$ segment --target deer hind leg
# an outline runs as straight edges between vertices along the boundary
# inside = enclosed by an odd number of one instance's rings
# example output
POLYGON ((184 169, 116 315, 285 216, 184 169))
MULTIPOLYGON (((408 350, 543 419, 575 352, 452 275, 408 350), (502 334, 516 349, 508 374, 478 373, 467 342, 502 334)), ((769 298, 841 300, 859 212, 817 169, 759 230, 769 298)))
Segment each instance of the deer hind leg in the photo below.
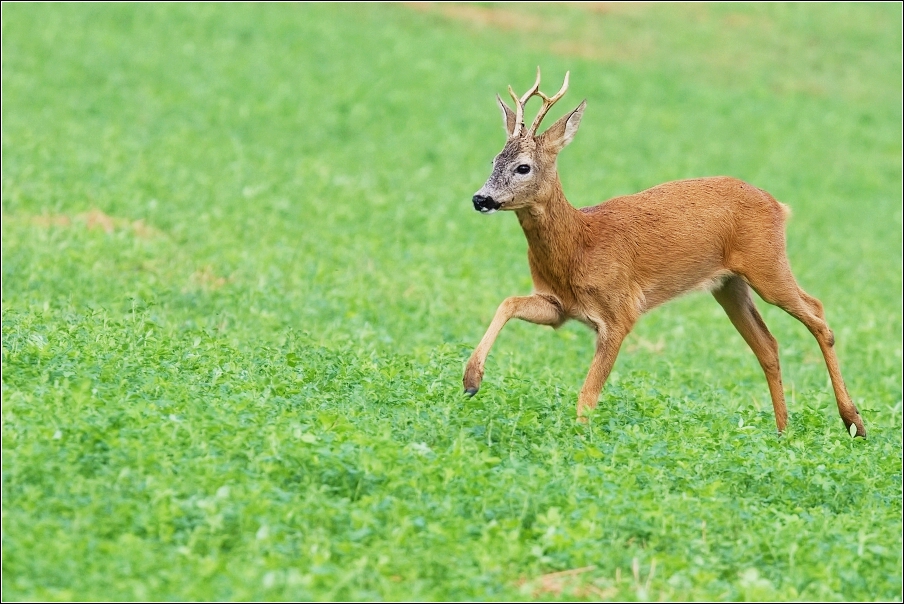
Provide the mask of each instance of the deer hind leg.
POLYGON ((817 299, 805 293, 797 284, 786 259, 782 257, 771 267, 745 271, 744 276, 748 282, 766 302, 778 306, 803 323, 818 341, 831 381, 840 416, 848 430, 852 424, 856 427, 856 436, 866 437, 866 432, 859 411, 852 401, 844 383, 834 348, 835 339, 832 331, 826 323, 822 305, 817 299))
POLYGON ((750 288, 740 277, 732 276, 723 283, 721 287, 713 292, 714 297, 724 309, 732 323, 755 354, 766 377, 772 401, 778 431, 783 432, 786 427, 788 417, 782 384, 777 342, 768 329, 757 310, 751 295, 750 288))
POLYGON ((500 305, 487 331, 472 354, 467 364, 463 379, 464 391, 472 397, 479 389, 483 375, 485 362, 491 348, 501 330, 510 318, 518 318, 532 323, 557 327, 563 323, 565 318, 560 307, 555 304, 549 299, 540 295, 534 295, 523 297, 508 297, 500 305))

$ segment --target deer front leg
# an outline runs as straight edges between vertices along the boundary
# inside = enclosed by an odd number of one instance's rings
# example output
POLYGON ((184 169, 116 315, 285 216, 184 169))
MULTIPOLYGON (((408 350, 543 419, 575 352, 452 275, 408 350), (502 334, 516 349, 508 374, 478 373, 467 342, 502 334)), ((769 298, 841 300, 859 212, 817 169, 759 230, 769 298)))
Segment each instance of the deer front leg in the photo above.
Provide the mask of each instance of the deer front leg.
POLYGON ((563 323, 566 318, 560 307, 549 298, 536 294, 531 296, 521 297, 509 297, 500 304, 488 329, 469 359, 464 374, 463 383, 465 392, 472 397, 479 389, 483 375, 485 362, 491 348, 499 333, 508 320, 512 318, 518 318, 532 323, 557 327, 563 323))
POLYGON ((596 351, 586 379, 580 392, 577 407, 577 417, 579 421, 586 422, 590 411, 596 408, 600 393, 612 369, 623 341, 629 330, 623 329, 615 329, 600 323, 597 327, 597 342, 596 351))

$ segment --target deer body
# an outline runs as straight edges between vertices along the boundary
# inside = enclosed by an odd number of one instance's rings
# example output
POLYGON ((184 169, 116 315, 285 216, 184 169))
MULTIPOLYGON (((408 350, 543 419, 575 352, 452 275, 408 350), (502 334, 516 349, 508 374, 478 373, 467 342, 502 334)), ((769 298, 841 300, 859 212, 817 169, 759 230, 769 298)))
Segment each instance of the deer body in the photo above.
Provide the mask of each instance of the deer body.
POLYGON ((518 110, 514 113, 498 98, 509 137, 505 147, 495 160, 493 174, 473 199, 475 209, 488 214, 501 209, 515 211, 528 242, 528 257, 534 288, 534 295, 508 298, 501 304, 490 326, 467 364, 463 381, 466 392, 473 396, 479 388, 487 355, 504 324, 512 317, 556 328, 569 319, 577 319, 597 332, 596 353, 578 399, 577 414, 580 419, 596 406, 599 394, 612 368, 622 342, 642 313, 695 288, 711 291, 760 362, 767 379, 779 431, 786 429, 787 417, 779 365, 778 346, 752 302, 751 287, 765 300, 782 308, 803 323, 817 339, 826 362, 841 416, 846 426, 855 425, 858 437, 866 435, 860 415, 847 393, 834 350, 834 336, 826 324, 821 303, 798 288, 785 254, 785 221, 789 210, 766 192, 730 176, 668 182, 633 195, 618 197, 593 207, 575 209, 565 198, 554 162, 559 151, 574 138, 586 103, 564 116, 539 137, 534 134, 545 113, 566 91, 568 75, 561 91, 552 99, 539 92, 539 69, 535 86, 519 99, 510 89, 518 110), (529 131, 522 125, 524 103, 535 94, 545 102, 529 131))

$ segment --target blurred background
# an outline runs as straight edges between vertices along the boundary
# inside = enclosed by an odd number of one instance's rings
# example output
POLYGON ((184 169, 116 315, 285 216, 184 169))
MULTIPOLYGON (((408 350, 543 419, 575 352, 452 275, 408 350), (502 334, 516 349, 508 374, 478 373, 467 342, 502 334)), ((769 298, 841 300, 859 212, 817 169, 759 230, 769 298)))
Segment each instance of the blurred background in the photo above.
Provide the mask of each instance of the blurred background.
POLYGON ((533 598, 805 600, 901 599, 902 167, 902 18, 901 3, 754 3, 54 4, 2 3, 3 599, 437 600, 533 598), (477 214, 470 203, 506 139, 494 95, 530 87, 539 64, 545 91, 556 91, 569 70, 570 88, 546 122, 588 100, 579 134, 558 160, 565 194, 579 208, 680 178, 727 175, 744 179, 791 207, 787 250, 800 286, 824 303, 847 385, 866 420, 870 441, 846 439, 817 344, 803 326, 780 310, 757 302, 780 347, 792 430, 778 439, 762 369, 710 295, 694 293, 648 313, 626 340, 591 426, 574 424, 574 404, 593 352, 592 334, 580 324, 553 330, 512 321, 493 347, 480 396, 463 400, 460 373, 502 299, 531 291, 524 236, 513 214, 477 214), (588 589, 547 588, 546 573, 580 568, 588 589))

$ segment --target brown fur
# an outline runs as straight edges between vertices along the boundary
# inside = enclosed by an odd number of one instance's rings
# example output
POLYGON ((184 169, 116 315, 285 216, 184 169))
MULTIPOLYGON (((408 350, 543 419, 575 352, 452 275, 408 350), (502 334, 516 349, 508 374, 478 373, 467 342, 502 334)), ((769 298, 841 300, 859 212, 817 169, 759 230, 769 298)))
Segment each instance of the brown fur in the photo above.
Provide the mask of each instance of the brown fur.
POLYGON ((787 426, 787 411, 782 387, 777 344, 754 305, 751 288, 770 304, 777 305, 802 322, 817 339, 829 372, 840 415, 848 428, 854 424, 858 436, 866 436, 864 424, 844 385, 833 346, 835 339, 825 320, 821 303, 799 288, 791 272, 785 250, 785 224, 788 208, 760 189, 735 178, 717 177, 669 182, 632 195, 615 198, 596 206, 576 210, 565 198, 556 169, 556 156, 572 139, 582 118, 585 102, 539 136, 515 126, 515 114, 500 100, 509 140, 495 160, 493 173, 474 199, 489 199, 501 209, 515 211, 527 239, 529 264, 535 290, 532 296, 506 298, 500 306, 487 332, 467 363, 463 381, 465 390, 472 395, 479 389, 488 352, 505 323, 512 317, 555 327, 575 318, 596 331, 596 353, 578 399, 577 414, 582 419, 596 404, 623 340, 643 313, 690 290, 703 289, 711 291, 758 359, 767 379, 779 432, 787 426), (530 166, 528 175, 515 172, 522 165, 530 166))

